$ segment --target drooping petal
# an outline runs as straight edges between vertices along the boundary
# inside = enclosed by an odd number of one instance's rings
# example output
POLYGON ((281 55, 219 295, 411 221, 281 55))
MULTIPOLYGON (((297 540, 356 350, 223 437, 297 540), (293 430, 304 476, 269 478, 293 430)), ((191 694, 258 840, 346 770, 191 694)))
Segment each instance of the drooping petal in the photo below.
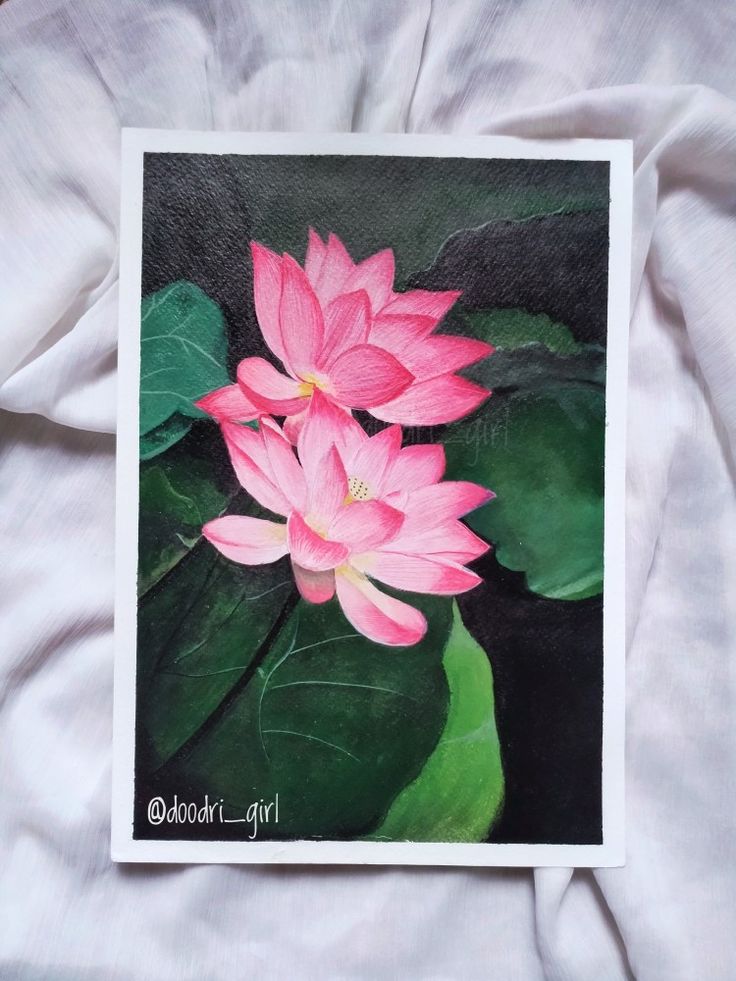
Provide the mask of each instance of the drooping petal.
POLYGON ((308 516, 325 534, 338 511, 343 505, 348 493, 348 481, 343 463, 336 447, 332 445, 316 469, 316 479, 312 480, 308 474, 308 516))
POLYGON ((246 516, 230 515, 212 520, 203 526, 203 535, 209 541, 227 558, 242 564, 255 565, 270 563, 288 553, 286 525, 266 520, 246 516))
POLYGON ((316 231, 310 227, 308 233, 308 243, 306 252, 304 268, 307 276, 313 288, 319 277, 326 253, 327 249, 326 245, 316 231))
POLYGON ((307 411, 306 409, 296 414, 288 416, 284 419, 283 430, 286 437, 293 445, 297 445, 298 439, 302 428, 306 419, 307 411))
POLYGON ((288 549, 291 554, 293 562, 307 570, 314 571, 324 571, 335 568, 343 562, 348 556, 348 548, 341 543, 327 540, 310 527, 298 512, 292 512, 287 523, 287 533, 288 549))
POLYGON ((290 415, 298 413, 306 407, 307 402, 299 382, 278 372, 270 363, 261 358, 253 358, 241 360, 237 370, 238 381, 246 396, 264 411, 278 415, 290 415))
POLYGON ((445 452, 442 444, 420 444, 402 448, 394 460, 384 479, 384 493, 401 492, 408 493, 441 480, 445 470, 445 452))
POLYGON ((404 524, 396 538, 382 545, 380 550, 422 555, 439 560, 447 560, 461 564, 465 564, 474 560, 489 550, 490 546, 461 522, 457 520, 435 527, 427 528, 411 516, 406 516, 404 524))
POLYGON ((418 643, 426 633, 427 623, 422 613, 413 607, 381 592, 363 575, 348 567, 342 567, 336 571, 336 589, 339 602, 348 621, 360 632, 373 641, 391 646, 408 646, 418 643))
POLYGON ((317 366, 324 336, 324 324, 320 304, 303 270, 291 256, 285 254, 282 263, 282 289, 280 309, 280 319, 281 335, 285 353, 284 362, 288 370, 301 378, 313 372, 317 366))
POLYGON ((413 515, 417 515, 417 521, 424 521, 425 526, 436 526, 461 517, 491 500, 496 496, 493 492, 477 484, 467 481, 442 481, 413 491, 407 503, 407 511, 413 515))
POLYGON ((371 315, 369 298, 365 291, 359 290, 336 297, 329 305, 325 314, 325 331, 324 342, 320 356, 319 367, 327 370, 341 353, 356 345, 363 344, 367 341, 371 315))
POLYGON ((396 537, 400 530, 404 519, 402 512, 378 500, 354 502, 340 509, 331 523, 328 532, 329 538, 343 543, 352 551, 361 551, 375 548, 396 537))
POLYGON ((391 298, 395 271, 395 263, 393 249, 387 248, 369 257, 354 267, 346 279, 343 288, 345 292, 358 289, 365 290, 370 298, 371 306, 374 313, 378 312, 391 298))
POLYGON ((310 280, 317 296, 325 308, 339 293, 344 292, 344 282, 354 267, 353 261, 339 238, 331 233, 328 238, 324 256, 316 280, 310 280))
POLYGON ((381 314, 373 320, 369 336, 369 342, 390 352, 402 359, 403 352, 423 342, 431 333, 437 324, 433 319, 425 316, 406 314, 397 315, 391 314, 387 315, 381 314))
MULTIPOLYGON (((361 482, 365 489, 367 497, 373 498, 382 496, 384 489, 384 478, 397 459, 401 448, 402 433, 400 426, 390 426, 362 442, 346 461, 346 469, 349 478, 361 482)), ((360 499, 354 492, 353 496, 360 499)))
POLYGON ((461 295, 461 291, 433 291, 416 289, 401 293, 394 293, 382 312, 388 314, 412 314, 431 317, 436 324, 447 312, 461 295))
POLYGON ((433 335, 426 338, 420 343, 406 349, 402 354, 402 362, 418 381, 424 380, 455 371, 474 363, 490 355, 494 350, 493 346, 482 341, 471 338, 447 335, 433 335))
POLYGON ((282 341, 279 314, 282 286, 282 258, 257 242, 251 242, 251 251, 253 262, 253 287, 256 316, 266 344, 278 359, 284 361, 284 347, 282 341))
POLYGON ((330 368, 329 377, 336 400, 351 408, 367 408, 389 402, 405 390, 411 384, 413 377, 392 355, 380 348, 367 344, 355 346, 341 354, 330 368))
POLYGON ((335 446, 342 460, 346 461, 353 455, 359 446, 368 440, 368 436, 358 422, 344 409, 333 402, 320 391, 314 390, 298 439, 298 449, 300 461, 305 471, 309 483, 317 483, 321 479, 320 468, 325 456, 332 446, 335 446))
POLYGON ((261 433, 235 423, 222 423, 221 429, 233 468, 240 483, 260 504, 277 514, 288 515, 292 509, 292 505, 277 484, 263 441, 261 433))
POLYGON ((373 551, 351 557, 351 564, 362 572, 391 586, 408 591, 441 595, 453 595, 469 590, 481 582, 480 576, 456 563, 417 555, 385 551, 373 551))
POLYGON ((414 383, 405 391, 385 404, 370 406, 370 413, 382 421, 399 423, 406 426, 433 425, 455 421, 474 411, 492 392, 460 376, 448 374, 430 380, 414 383))
POLYGON ((238 384, 233 384, 212 391, 195 402, 195 406, 208 414, 219 422, 225 421, 236 422, 247 422, 257 418, 263 412, 245 394, 238 384))
POLYGON ((307 504, 307 485, 305 475, 295 455, 293 448, 286 438, 275 431, 269 424, 263 423, 261 429, 263 440, 267 453, 276 486, 280 489, 295 510, 304 511, 307 504))
POLYGON ((335 575, 332 569, 320 572, 306 569, 292 562, 292 568, 297 586, 302 597, 309 602, 316 604, 327 602, 335 594, 335 575))

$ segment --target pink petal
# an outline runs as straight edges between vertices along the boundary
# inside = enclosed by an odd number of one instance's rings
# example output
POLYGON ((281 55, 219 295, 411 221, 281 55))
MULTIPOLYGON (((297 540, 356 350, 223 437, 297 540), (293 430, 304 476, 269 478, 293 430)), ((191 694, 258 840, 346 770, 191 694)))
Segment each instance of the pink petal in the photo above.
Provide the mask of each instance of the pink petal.
POLYGON ((288 553, 286 525, 266 520, 243 516, 231 515, 214 519, 203 526, 203 535, 226 557, 241 564, 254 565, 270 563, 288 553))
POLYGON ((279 313, 282 285, 282 259, 270 250, 256 242, 251 242, 251 251, 253 262, 253 287, 256 316, 265 341, 272 352, 280 360, 284 361, 284 348, 281 335, 279 313))
POLYGON ((341 353, 356 345, 366 343, 370 321, 370 303, 366 292, 360 290, 336 297, 328 306, 325 316, 325 338, 319 361, 319 367, 327 369, 341 353))
POLYGON ((429 317, 408 314, 398 315, 388 315, 382 314, 373 320, 369 337, 371 343, 388 351, 401 358, 403 352, 423 342, 431 334, 437 323, 429 317))
POLYGON ((416 514, 420 520, 423 518, 427 526, 435 526, 459 518, 486 503, 496 496, 493 492, 477 484, 466 481, 443 481, 416 490, 409 497, 406 508, 410 514, 416 514))
POLYGON ((315 479, 311 480, 308 473, 308 498, 309 516, 325 534, 335 516, 344 503, 348 493, 348 482, 345 470, 337 449, 333 446, 325 455, 317 469, 315 479))
POLYGON ((369 257, 355 267, 345 281, 343 289, 346 293, 358 289, 365 290, 369 296, 373 311, 377 312, 391 299, 395 270, 394 252, 389 247, 369 257))
POLYGON ((445 541, 446 549, 428 553, 428 557, 440 560, 445 560, 463 565, 474 561, 491 549, 491 545, 485 542, 466 527, 458 522, 459 527, 463 532, 458 531, 453 535, 448 535, 445 541))
POLYGON ((354 264, 344 245, 338 237, 331 233, 329 236, 321 267, 316 280, 311 280, 315 292, 324 308, 341 292, 346 292, 343 288, 345 281, 354 268, 354 264))
POLYGON ((261 431, 276 486, 281 490, 294 509, 304 511, 307 501, 307 485, 305 475, 296 457, 292 446, 284 436, 277 433, 270 425, 261 423, 261 431))
POLYGON ((246 396, 264 411, 278 415, 290 415, 298 413, 306 407, 306 397, 301 394, 300 383, 280 373, 268 362, 261 358, 247 358, 240 362, 237 371, 238 381, 246 396))
POLYGON ((461 295, 461 291, 431 291, 418 289, 400 293, 394 293, 382 312, 388 314, 412 314, 430 317, 437 323, 447 312, 461 295))
POLYGON ((288 547, 294 563, 310 571, 325 571, 333 569, 342 563, 348 557, 348 550, 345 545, 332 541, 328 541, 310 527, 298 512, 293 512, 289 517, 287 524, 287 535, 288 547))
POLYGON ((315 388, 298 439, 299 457, 310 483, 317 483, 321 478, 320 470, 325 456, 332 446, 335 446, 342 460, 347 460, 368 437, 358 422, 344 409, 334 403, 320 391, 315 388))
POLYGON ((359 556, 351 556, 351 564, 362 572, 391 586, 409 591, 439 595, 452 595, 466 591, 481 583, 480 577, 457 563, 417 555, 383 551, 372 551, 359 556))
POLYGON ((371 414, 383 421, 400 423, 404 425, 433 425, 451 422, 466 416, 478 407, 492 392, 459 376, 448 374, 427 381, 417 382, 393 400, 370 408, 371 414))
POLYGON ((405 447, 400 450, 384 479, 384 492, 410 492, 431 484, 437 483, 443 476, 445 469, 445 452, 442 444, 421 444, 405 447))
POLYGON ((317 281, 326 255, 327 247, 318 234, 311 226, 308 233, 308 243, 306 252, 304 268, 306 275, 313 287, 317 281))
POLYGON ((309 602, 316 604, 327 602, 335 594, 335 575, 333 570, 321 572, 305 569, 292 562, 292 568, 297 586, 302 597, 309 602))
POLYGON ((409 605, 381 592, 364 576, 349 567, 340 569, 336 575, 337 596, 346 618, 357 630, 373 641, 391 646, 407 646, 415 644, 426 634, 427 624, 422 613, 409 605))
POLYGON ((360 444, 347 460, 346 469, 349 478, 354 478, 363 482, 370 497, 382 497, 384 488, 384 478, 397 459, 401 448, 402 433, 400 426, 390 426, 360 444))
POLYGON ((221 427, 232 465, 240 483, 261 505, 277 514, 288 515, 292 509, 291 503, 276 485, 274 475, 263 442, 261 433, 235 423, 223 423, 221 427))
POLYGON ((254 405, 247 397, 238 384, 234 384, 220 388, 209 393, 194 403, 196 407, 207 413, 219 422, 225 421, 238 422, 247 422, 257 418, 263 411, 254 405))
POLYGON ((330 368, 329 378, 337 401, 350 408, 366 408, 388 402, 402 392, 411 384, 413 377, 390 353, 372 345, 365 344, 355 346, 341 355, 330 368))
POLYGON ((375 548, 397 536, 405 517, 401 512, 378 500, 355 502, 342 508, 331 522, 328 533, 330 539, 344 543, 352 551, 361 551, 375 548))
POLYGON ((284 254, 282 266, 282 289, 280 311, 281 334, 285 351, 284 364, 296 376, 302 377, 314 372, 323 343, 324 329, 322 313, 319 302, 303 270, 291 256, 284 254))
POLYGON ((297 445, 298 439, 302 428, 306 419, 307 413, 306 409, 294 415, 288 416, 284 419, 283 426, 283 430, 286 437, 293 445, 297 445))
POLYGON ((383 551, 399 552, 423 555, 436 560, 447 560, 461 564, 471 562, 489 550, 490 546, 459 521, 454 521, 432 528, 421 527, 421 521, 413 521, 411 516, 406 516, 404 524, 398 536, 381 547, 383 551))
POLYGON ((447 335, 433 335, 402 353, 402 362, 415 377, 419 381, 456 371, 488 356, 495 350, 492 346, 482 341, 463 337, 447 335))

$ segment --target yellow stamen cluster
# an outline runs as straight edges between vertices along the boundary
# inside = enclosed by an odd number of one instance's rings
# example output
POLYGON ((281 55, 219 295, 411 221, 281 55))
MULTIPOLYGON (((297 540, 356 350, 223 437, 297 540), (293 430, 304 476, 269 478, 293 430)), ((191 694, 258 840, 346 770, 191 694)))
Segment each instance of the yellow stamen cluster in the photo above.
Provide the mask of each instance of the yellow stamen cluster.
POLYGON ((358 501, 370 500, 373 496, 368 485, 363 479, 353 476, 348 479, 349 491, 344 503, 349 504, 358 501))

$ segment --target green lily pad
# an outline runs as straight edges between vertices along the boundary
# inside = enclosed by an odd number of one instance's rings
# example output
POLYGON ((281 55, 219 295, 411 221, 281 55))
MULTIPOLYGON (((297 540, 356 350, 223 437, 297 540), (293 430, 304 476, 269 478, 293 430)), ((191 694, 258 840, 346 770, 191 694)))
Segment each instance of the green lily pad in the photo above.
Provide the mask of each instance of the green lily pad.
POLYGON ((472 377, 495 392, 474 416, 447 428, 444 438, 448 462, 448 478, 473 480, 494 490, 498 497, 487 506, 468 516, 468 524, 496 546, 497 560, 507 568, 525 573, 529 589, 546 597, 572 600, 599 594, 603 583, 603 514, 605 407, 605 355, 601 347, 576 343, 565 326, 552 323, 548 317, 516 311, 489 311, 472 315, 475 335, 494 343, 501 339, 501 349, 474 367, 472 377))
POLYGON ((397 840, 439 842, 479 842, 486 838, 503 801, 504 781, 499 741, 495 721, 493 680, 488 656, 464 627, 457 604, 453 602, 453 626, 444 651, 443 665, 448 681, 450 700, 446 724, 438 743, 417 778, 398 795, 378 829, 367 837, 371 840, 397 840))
POLYGON ((179 561, 199 541, 203 524, 223 513, 236 489, 236 480, 232 479, 226 488, 215 482, 211 460, 196 458, 181 452, 179 446, 141 465, 139 491, 139 552, 138 583, 139 593, 143 594, 179 561))
POLYGON ((141 334, 140 411, 139 422, 142 458, 149 458, 164 450, 184 435, 189 427, 188 420, 205 416, 193 403, 207 392, 230 383, 225 366, 227 350, 223 316, 218 306, 193 283, 180 280, 144 298, 141 307, 141 334))
POLYGON ((563 355, 577 354, 585 346, 575 340, 569 328, 563 324, 555 322, 545 314, 531 314, 523 310, 511 308, 468 312, 462 316, 462 332, 487 341, 493 344, 497 351, 514 350, 529 344, 543 344, 549 351, 563 355))
POLYGON ((429 629, 424 641, 413 647, 391 648, 372 642, 352 629, 335 600, 318 607, 296 599, 288 563, 248 568, 225 561, 204 542, 173 570, 162 589, 155 588, 142 606, 139 624, 140 719, 150 751, 147 767, 157 786, 184 786, 223 801, 227 815, 242 816, 252 800, 280 798, 280 824, 263 829, 265 837, 341 837, 362 834, 373 828, 402 788, 417 776, 443 731, 449 695, 441 659, 452 627, 451 601, 435 597, 410 597, 428 615, 429 629))

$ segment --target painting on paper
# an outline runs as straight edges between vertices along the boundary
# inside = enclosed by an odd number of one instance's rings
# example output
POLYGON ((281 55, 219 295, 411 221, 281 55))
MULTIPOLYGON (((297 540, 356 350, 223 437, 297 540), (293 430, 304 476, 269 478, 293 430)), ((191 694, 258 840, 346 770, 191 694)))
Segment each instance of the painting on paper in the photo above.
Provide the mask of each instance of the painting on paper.
POLYGON ((622 859, 623 384, 626 346, 627 146, 613 143, 527 144, 522 141, 174 134, 133 131, 126 138, 123 192, 114 854, 120 860, 619 865, 622 859))

